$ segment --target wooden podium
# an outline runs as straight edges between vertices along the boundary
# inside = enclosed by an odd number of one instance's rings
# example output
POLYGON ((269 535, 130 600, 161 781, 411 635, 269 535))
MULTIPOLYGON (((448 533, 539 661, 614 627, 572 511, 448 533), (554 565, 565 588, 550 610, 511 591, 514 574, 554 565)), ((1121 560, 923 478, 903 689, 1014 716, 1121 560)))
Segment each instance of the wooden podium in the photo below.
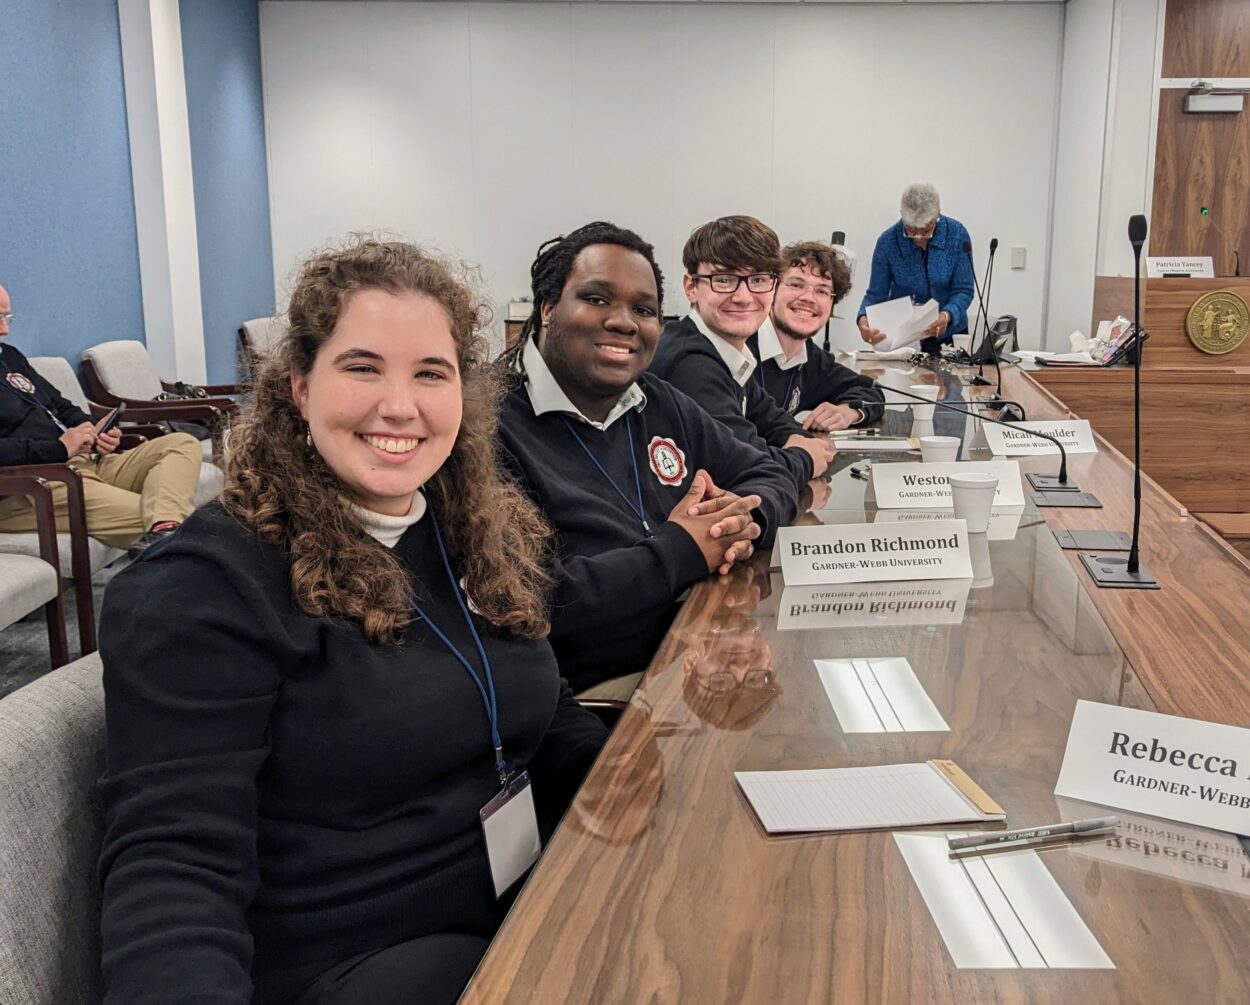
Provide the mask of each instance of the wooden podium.
MULTIPOLYGON (((1250 337, 1232 352, 1220 355, 1207 354, 1193 345, 1186 332, 1186 315, 1197 297, 1216 290, 1231 290, 1250 304, 1250 278, 1191 279, 1142 277, 1142 326, 1149 334, 1142 356, 1142 469, 1240 550, 1250 554, 1250 452, 1241 447, 1250 425, 1250 337)), ((1097 430, 1129 457, 1133 448, 1133 368, 1042 368, 1031 374, 1078 416, 1089 419, 1097 430)), ((1098 322, 1120 315, 1133 318, 1133 278, 1096 277, 1091 333, 1097 330, 1098 322)))

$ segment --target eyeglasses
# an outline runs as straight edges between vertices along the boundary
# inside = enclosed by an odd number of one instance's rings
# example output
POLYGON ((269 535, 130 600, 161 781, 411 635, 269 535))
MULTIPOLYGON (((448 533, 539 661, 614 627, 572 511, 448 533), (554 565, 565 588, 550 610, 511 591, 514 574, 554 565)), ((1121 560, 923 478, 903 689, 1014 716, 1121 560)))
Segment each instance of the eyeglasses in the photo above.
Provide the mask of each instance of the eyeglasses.
POLYGON ((0 314, 0 323, 8 324, 14 319, 15 315, 11 313, 6 314, 0 314))
POLYGON ((813 286, 798 279, 788 279, 782 284, 786 289, 797 294, 799 294, 810 291, 816 296, 825 299, 833 300, 833 290, 831 287, 824 285, 813 286))
POLYGON ((904 226, 904 232, 906 237, 910 239, 927 238, 932 238, 935 233, 938 221, 936 218, 931 224, 922 229, 915 229, 904 226))
POLYGON ((772 675, 770 670, 766 669, 749 670, 740 681, 732 672, 720 671, 707 675, 703 680, 708 690, 717 693, 727 693, 741 688, 747 690, 764 690, 772 684, 772 675))
POLYGON ((719 273, 707 275, 697 273, 692 277, 697 280, 706 280, 713 291, 720 293, 735 293, 744 281, 749 291, 753 293, 766 293, 774 290, 777 282, 777 275, 770 273, 758 273, 745 276, 729 273, 719 273))

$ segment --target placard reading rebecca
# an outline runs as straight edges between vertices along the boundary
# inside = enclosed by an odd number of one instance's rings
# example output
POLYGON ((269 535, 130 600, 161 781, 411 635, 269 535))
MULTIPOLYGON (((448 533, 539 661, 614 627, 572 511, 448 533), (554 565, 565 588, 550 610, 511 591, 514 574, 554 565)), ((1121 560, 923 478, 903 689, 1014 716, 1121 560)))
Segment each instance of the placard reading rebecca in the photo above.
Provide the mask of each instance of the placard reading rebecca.
POLYGON ((1129 708, 1079 700, 1074 716, 1055 794, 1243 835, 1250 834, 1250 730, 1129 708))
POLYGON ((962 462, 899 463, 877 464, 871 469, 874 494, 878 508, 952 508, 952 497, 948 479, 951 474, 975 472, 991 474, 998 478, 993 506, 1023 506, 1025 502, 1018 461, 967 461, 962 462))
POLYGON ((1035 455, 1058 454, 1060 450, 1053 443, 1041 437, 1031 435, 1024 430, 1034 430, 1058 439, 1068 454, 1085 453, 1096 453, 1098 449, 1088 420, 1058 420, 1054 421, 1034 421, 1014 423, 1010 426, 983 424, 983 429, 989 446, 993 453, 1001 455, 1035 455))
POLYGON ((926 523, 922 526, 857 524, 781 528, 778 532, 776 548, 780 551, 784 583, 788 585, 810 585, 830 583, 972 578, 966 521, 951 519, 926 523))

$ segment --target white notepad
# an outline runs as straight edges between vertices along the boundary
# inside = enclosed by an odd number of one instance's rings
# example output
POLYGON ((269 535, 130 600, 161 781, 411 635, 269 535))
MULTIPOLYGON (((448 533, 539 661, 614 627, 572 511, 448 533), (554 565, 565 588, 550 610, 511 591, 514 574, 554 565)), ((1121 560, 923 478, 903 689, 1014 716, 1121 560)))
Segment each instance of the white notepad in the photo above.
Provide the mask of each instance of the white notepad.
POLYGON ((734 776, 767 832, 782 833, 890 828, 975 821, 1003 820, 1006 813, 951 760, 931 760, 921 763, 791 771, 737 772, 734 776))

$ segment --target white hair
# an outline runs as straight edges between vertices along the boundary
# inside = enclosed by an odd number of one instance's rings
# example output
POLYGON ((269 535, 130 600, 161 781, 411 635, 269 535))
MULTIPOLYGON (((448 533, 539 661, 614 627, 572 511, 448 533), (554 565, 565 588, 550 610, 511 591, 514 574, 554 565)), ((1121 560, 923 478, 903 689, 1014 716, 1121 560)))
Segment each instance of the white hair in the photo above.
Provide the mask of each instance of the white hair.
POLYGON ((905 227, 914 230, 923 230, 940 215, 940 199, 936 186, 927 182, 918 182, 910 185, 903 191, 900 203, 900 216, 905 227))

